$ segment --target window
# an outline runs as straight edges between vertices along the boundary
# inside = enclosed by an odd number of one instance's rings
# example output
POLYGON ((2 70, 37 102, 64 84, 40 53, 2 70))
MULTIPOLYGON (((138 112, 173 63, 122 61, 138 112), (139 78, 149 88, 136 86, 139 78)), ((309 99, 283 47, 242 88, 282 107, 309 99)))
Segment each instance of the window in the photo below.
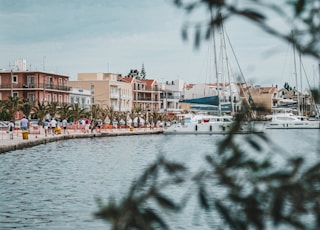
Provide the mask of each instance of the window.
POLYGON ((46 101, 51 102, 51 94, 48 94, 48 100, 46 101))
POLYGON ((53 94, 53 102, 57 102, 57 95, 55 94, 53 94))
POLYGON ((59 95, 59 102, 62 103, 63 102, 62 99, 62 95, 59 95))
POLYGON ((53 84, 53 80, 51 76, 48 76, 48 88, 52 88, 53 84))
POLYGON ((29 89, 30 88, 34 88, 35 86, 35 77, 33 76, 28 76, 27 79, 29 89))
POLYGON ((58 83, 60 87, 62 84, 62 78, 59 78, 58 83))
POLYGON ((71 104, 72 104, 76 103, 74 101, 74 97, 69 98, 71 99, 71 104))
POLYGON ((12 83, 18 83, 18 76, 17 75, 13 75, 12 78, 12 83))
POLYGON ((18 97, 19 96, 18 92, 13 92, 13 97, 18 97))
POLYGON ((33 93, 28 93, 28 98, 30 102, 34 102, 35 100, 35 94, 33 93))

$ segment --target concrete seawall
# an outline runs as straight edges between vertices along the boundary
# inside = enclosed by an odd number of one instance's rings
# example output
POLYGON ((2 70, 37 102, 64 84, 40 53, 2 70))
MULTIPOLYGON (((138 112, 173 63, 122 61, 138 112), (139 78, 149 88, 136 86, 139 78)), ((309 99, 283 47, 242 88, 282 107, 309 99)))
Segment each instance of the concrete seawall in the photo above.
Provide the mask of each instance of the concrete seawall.
POLYGON ((22 133, 18 131, 14 134, 14 139, 12 140, 9 139, 9 134, 3 132, 1 137, 0 135, 0 154, 20 149, 27 148, 51 142, 79 138, 87 138, 106 137, 119 136, 140 135, 144 135, 159 134, 163 133, 163 128, 150 129, 146 129, 142 128, 140 129, 135 129, 131 131, 128 129, 121 129, 103 130, 99 133, 84 133, 80 131, 72 131, 68 130, 68 134, 47 135, 49 136, 45 137, 43 130, 36 134, 28 134, 28 139, 23 139, 22 133))

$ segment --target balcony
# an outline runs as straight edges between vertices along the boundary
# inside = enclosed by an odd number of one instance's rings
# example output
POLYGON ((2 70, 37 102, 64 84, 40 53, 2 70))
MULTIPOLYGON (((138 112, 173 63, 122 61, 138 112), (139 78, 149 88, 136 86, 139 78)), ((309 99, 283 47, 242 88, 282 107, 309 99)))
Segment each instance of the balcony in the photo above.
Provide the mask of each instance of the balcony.
POLYGON ((20 90, 33 89, 41 90, 45 89, 49 89, 63 91, 70 91, 71 87, 58 85, 50 84, 46 84, 40 83, 42 84, 32 83, 15 83, 11 84, 2 84, 0 85, 0 89, 11 89, 12 86, 12 89, 17 90, 22 89, 20 90))

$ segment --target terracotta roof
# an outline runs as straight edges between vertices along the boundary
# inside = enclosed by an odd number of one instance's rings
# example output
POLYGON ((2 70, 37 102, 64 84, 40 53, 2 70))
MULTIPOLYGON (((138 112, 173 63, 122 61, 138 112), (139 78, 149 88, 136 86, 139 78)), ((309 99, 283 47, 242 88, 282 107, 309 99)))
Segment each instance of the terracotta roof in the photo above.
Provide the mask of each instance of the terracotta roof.
POLYGON ((192 89, 195 84, 189 84, 185 85, 185 88, 188 89, 192 89))
POLYGON ((157 83, 157 81, 153 79, 143 79, 139 81, 146 83, 146 89, 152 89, 153 85, 157 83))
POLYGON ((125 77, 126 78, 121 78, 121 81, 125 82, 132 83, 134 79, 133 78, 125 77))

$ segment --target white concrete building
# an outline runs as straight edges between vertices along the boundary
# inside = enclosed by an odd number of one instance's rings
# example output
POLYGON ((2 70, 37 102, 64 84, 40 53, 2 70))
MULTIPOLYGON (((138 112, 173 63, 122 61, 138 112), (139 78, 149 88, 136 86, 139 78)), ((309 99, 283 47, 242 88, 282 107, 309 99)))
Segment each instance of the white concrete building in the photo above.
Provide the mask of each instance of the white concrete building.
POLYGON ((73 87, 75 88, 71 88, 70 92, 70 96, 69 96, 71 105, 72 104, 79 104, 80 109, 81 108, 84 108, 89 109, 92 104, 92 95, 91 90, 87 90, 77 87, 73 87))
POLYGON ((161 83, 160 86, 161 90, 160 99, 161 101, 160 112, 177 113, 182 111, 182 109, 180 106, 179 101, 181 98, 184 87, 184 81, 182 80, 177 80, 173 81, 166 81, 165 83, 161 83))

